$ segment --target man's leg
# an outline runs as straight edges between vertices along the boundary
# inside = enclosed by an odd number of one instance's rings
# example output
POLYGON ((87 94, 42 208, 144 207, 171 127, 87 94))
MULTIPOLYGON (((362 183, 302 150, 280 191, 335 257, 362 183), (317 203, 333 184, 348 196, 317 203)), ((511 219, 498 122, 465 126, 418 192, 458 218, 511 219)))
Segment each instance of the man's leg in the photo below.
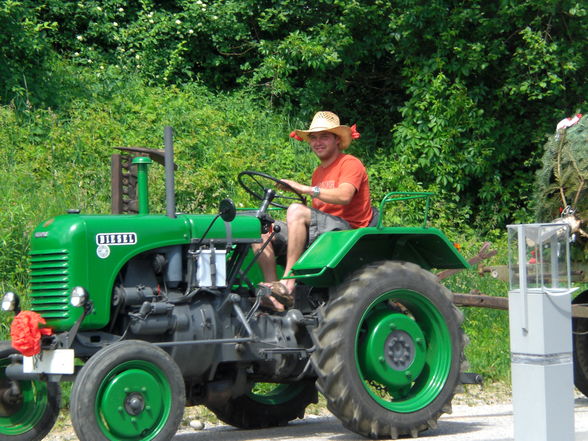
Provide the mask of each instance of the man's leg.
MULTIPOLYGON (((285 269, 283 278, 287 276, 296 262, 303 252, 307 242, 308 233, 308 229, 311 219, 311 210, 306 206, 299 204, 293 204, 289 206, 287 213, 288 238, 287 257, 285 269)), ((282 279, 281 281, 286 287, 291 294, 295 286, 295 279, 282 279)))
MULTIPOLYGON (((273 245, 270 241, 265 248, 258 258, 257 262, 259 266, 262 271, 264 278, 265 282, 272 282, 278 280, 277 276, 275 254, 273 245)), ((252 249, 256 254, 263 244, 269 239, 270 233, 262 234, 262 244, 252 244, 252 249)))
MULTIPOLYGON (((297 261, 303 252, 306 246, 314 240, 321 234, 328 231, 345 230, 350 229, 349 224, 341 218, 318 211, 299 204, 293 204, 288 208, 287 217, 287 231, 288 243, 286 255, 287 259, 283 277, 288 276, 293 266, 297 261)), ((283 303, 277 300, 275 296, 279 294, 284 297, 287 297, 286 289, 291 295, 295 287, 295 279, 287 279, 283 278, 278 285, 282 287, 281 289, 267 282, 267 286, 272 286, 273 295, 265 297, 266 301, 271 302, 275 310, 280 311, 285 310, 283 303)))

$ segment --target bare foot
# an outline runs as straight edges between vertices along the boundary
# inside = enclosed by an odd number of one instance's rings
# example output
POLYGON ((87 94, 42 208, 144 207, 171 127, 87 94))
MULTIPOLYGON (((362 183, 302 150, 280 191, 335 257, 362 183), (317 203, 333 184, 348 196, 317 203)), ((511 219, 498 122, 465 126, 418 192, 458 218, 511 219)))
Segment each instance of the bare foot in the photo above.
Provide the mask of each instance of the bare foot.
POLYGON ((274 310, 281 311, 294 307, 294 298, 293 294, 289 289, 286 284, 278 281, 268 282, 258 284, 266 291, 264 295, 270 302, 266 301, 264 306, 274 305, 274 310))
POLYGON ((265 295, 261 297, 261 305, 266 308, 277 312, 283 312, 285 311, 285 307, 276 299, 271 295, 265 295))

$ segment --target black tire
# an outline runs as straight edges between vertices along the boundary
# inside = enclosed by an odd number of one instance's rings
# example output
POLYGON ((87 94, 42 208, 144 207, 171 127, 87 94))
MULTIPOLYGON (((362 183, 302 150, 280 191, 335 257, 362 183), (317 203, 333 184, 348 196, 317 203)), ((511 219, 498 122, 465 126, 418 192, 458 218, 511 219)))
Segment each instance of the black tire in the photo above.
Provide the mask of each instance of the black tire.
MULTIPOLYGON (((588 397, 588 319, 584 318, 572 318, 573 344, 573 355, 574 377, 574 384, 579 391, 588 397)), ((588 291, 584 291, 573 299, 573 304, 588 304, 588 291)))
MULTIPOLYGON (((305 380, 296 383, 282 384, 276 384, 274 389, 263 391, 253 391, 248 394, 228 400, 220 405, 206 405, 222 421, 230 425, 243 429, 256 429, 286 425, 297 418, 303 418, 307 405, 318 402, 318 395, 314 381, 305 380)), ((266 387, 270 385, 266 383, 262 383, 266 387)))
POLYGON ((134 340, 115 343, 102 349, 92 356, 80 371, 73 385, 70 400, 71 419, 75 432, 81 441, 129 440, 162 441, 171 439, 176 432, 182 419, 185 405, 185 385, 180 369, 171 357, 163 350, 147 342, 134 340))
POLYGON ((345 427, 361 435, 371 438, 394 438, 408 434, 415 437, 423 430, 436 427, 438 418, 444 413, 451 411, 451 402, 457 388, 464 356, 465 337, 460 327, 464 315, 452 304, 452 294, 439 283, 434 275, 411 263, 386 261, 375 263, 356 272, 336 290, 327 304, 322 310, 319 325, 314 332, 317 348, 311 359, 318 375, 317 384, 320 392, 325 396, 329 410, 340 419, 345 427))
POLYGON ((41 440, 51 431, 58 417, 60 408, 61 390, 58 383, 28 380, 17 381, 18 388, 21 392, 19 396, 9 398, 9 391, 14 381, 6 377, 5 372, 6 365, 10 364, 9 355, 17 353, 12 347, 10 341, 2 341, 0 345, 0 439, 15 441, 34 441, 41 440))

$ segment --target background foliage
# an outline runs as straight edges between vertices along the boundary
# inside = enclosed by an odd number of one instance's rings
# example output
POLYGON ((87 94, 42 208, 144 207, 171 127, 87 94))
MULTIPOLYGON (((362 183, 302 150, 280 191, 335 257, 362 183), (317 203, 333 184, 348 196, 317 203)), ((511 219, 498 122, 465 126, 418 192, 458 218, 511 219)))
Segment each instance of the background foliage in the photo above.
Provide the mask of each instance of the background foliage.
POLYGON ((244 91, 279 112, 285 111, 305 121, 319 108, 329 108, 340 114, 345 122, 357 122, 364 133, 363 156, 368 163, 380 159, 414 177, 422 187, 436 191, 452 206, 464 208, 479 228, 492 229, 508 221, 525 218, 533 183, 532 172, 538 167, 545 135, 553 131, 555 123, 585 105, 588 94, 588 39, 577 37, 588 34, 587 6, 574 0, 473 1, 365 0, 194 0, 80 0, 76 2, 61 0, 5 0, 0 21, 13 37, 4 39, 0 55, 5 61, 0 77, 5 89, 1 101, 22 107, 26 102, 65 107, 73 86, 71 65, 88 67, 96 73, 115 68, 122 75, 134 75, 155 86, 182 85, 197 82, 217 91, 244 91), (53 81, 62 86, 57 97, 38 85, 53 81))
MULTIPOLYGON (((253 168, 304 181, 316 163, 306 146, 286 138, 291 129, 305 127, 316 109, 336 111, 345 123, 357 123, 362 136, 350 149, 368 165, 374 201, 390 190, 436 192, 432 223, 463 239, 465 256, 475 254, 483 238, 500 240, 505 223, 535 220, 530 200, 547 133, 553 134, 557 121, 585 108, 588 94, 588 24, 586 3, 573 0, 502 0, 498 1, 402 0, 162 0, 0 0, 0 196, 1 290, 25 284, 27 239, 36 222, 73 207, 89 212, 109 211, 109 157, 114 146, 161 147, 164 124, 175 128, 178 209, 186 211, 211 211, 225 194, 246 205, 251 203, 234 183, 240 169, 253 168)), ((152 168, 154 210, 163 210, 162 170, 152 168)), ((471 313, 472 323, 497 320, 471 313)), ((488 285, 485 292, 504 293, 504 287, 488 285)))

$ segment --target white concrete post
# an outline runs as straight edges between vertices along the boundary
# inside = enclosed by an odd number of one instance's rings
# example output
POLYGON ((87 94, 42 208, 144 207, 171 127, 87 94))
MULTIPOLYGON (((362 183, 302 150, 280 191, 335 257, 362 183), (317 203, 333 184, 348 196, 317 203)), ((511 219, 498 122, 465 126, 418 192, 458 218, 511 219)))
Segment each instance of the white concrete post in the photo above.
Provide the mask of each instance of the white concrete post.
POLYGON ((527 224, 523 225, 509 225, 509 267, 510 271, 509 314, 514 422, 514 440, 519 441, 574 441, 574 412, 571 311, 571 294, 569 264, 569 229, 563 224, 527 224))

